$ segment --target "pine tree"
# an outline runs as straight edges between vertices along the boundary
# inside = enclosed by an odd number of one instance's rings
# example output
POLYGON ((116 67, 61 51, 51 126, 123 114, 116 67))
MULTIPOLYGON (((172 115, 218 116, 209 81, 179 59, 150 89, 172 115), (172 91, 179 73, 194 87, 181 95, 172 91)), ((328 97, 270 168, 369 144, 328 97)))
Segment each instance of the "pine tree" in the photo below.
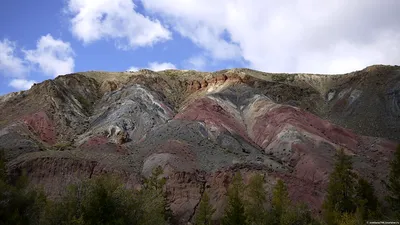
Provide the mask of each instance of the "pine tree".
POLYGON ((211 225, 212 220, 212 215, 213 215, 215 211, 209 201, 209 197, 207 192, 205 190, 200 201, 197 214, 196 216, 195 223, 197 225, 211 225))
POLYGON ((225 213, 222 222, 223 225, 245 225, 246 223, 246 218, 243 201, 241 194, 241 192, 243 188, 242 177, 240 173, 241 172, 237 172, 234 177, 228 191, 228 204, 225 209, 225 213))
POLYGON ((358 181, 356 188, 356 199, 357 207, 361 214, 363 220, 367 220, 372 217, 376 217, 377 216, 378 204, 378 200, 375 194, 375 192, 373 186, 366 180, 362 178, 359 178, 358 181))
POLYGON ((271 213, 272 219, 271 223, 274 224, 280 224, 282 216, 290 205, 290 201, 288 191, 286 186, 282 180, 278 180, 273 190, 272 205, 272 209, 271 213))
POLYGON ((387 198, 397 219, 400 219, 400 145, 399 145, 396 150, 394 156, 394 157, 390 165, 390 172, 389 177, 388 190, 390 194, 387 198))
POLYGON ((164 187, 166 183, 166 179, 160 176, 164 173, 162 169, 159 165, 158 167, 154 168, 151 175, 144 180, 144 186, 140 193, 141 203, 142 201, 142 207, 144 211, 144 218, 141 224, 145 225, 160 224, 165 224, 172 218, 172 213, 167 202, 166 195, 164 191, 164 187))
POLYGON ((326 221, 331 224, 338 220, 337 216, 344 213, 353 213, 356 211, 355 196, 355 182, 354 175, 352 171, 352 165, 351 158, 345 154, 343 148, 337 152, 336 156, 336 160, 334 170, 330 176, 327 193, 323 206, 324 216, 326 221))
POLYGON ((248 201, 246 201, 245 208, 246 215, 248 220, 248 224, 252 225, 265 224, 267 215, 267 211, 265 208, 266 198, 267 194, 264 188, 264 178, 261 174, 257 174, 250 178, 249 183, 246 188, 248 201))
POLYGON ((117 178, 109 176, 104 176, 81 182, 81 183, 69 186, 66 194, 58 201, 48 203, 41 218, 40 225, 51 225, 55 224, 64 225, 82 225, 107 224, 112 225, 129 224, 133 225, 142 224, 143 218, 143 211, 134 191, 123 187, 123 183, 117 178))
POLYGON ((311 212, 307 205, 303 204, 292 205, 290 204, 284 211, 281 216, 280 221, 280 225, 308 225, 319 224, 312 216, 311 212))

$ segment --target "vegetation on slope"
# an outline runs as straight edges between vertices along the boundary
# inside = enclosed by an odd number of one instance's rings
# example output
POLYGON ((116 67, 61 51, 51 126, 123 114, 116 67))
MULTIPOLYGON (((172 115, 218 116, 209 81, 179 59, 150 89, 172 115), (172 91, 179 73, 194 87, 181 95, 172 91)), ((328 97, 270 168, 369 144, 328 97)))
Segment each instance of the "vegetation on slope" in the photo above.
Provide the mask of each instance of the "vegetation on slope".
MULTIPOLYGON (((269 224, 273 225, 312 224, 342 225, 347 224, 363 224, 367 221, 394 221, 399 218, 399 182, 400 148, 399 146, 392 161, 388 189, 390 194, 387 199, 393 209, 383 212, 371 184, 356 175, 352 170, 352 164, 351 157, 346 155, 343 149, 337 152, 334 170, 330 176, 326 198, 323 205, 323 213, 321 218, 313 216, 310 210, 304 205, 291 202, 286 185, 282 180, 278 180, 272 192, 272 199, 268 202, 268 195, 264 187, 264 177, 259 174, 253 176, 245 186, 240 173, 236 173, 229 187, 227 195, 227 203, 222 221, 211 221, 216 208, 210 203, 209 194, 205 191, 198 206, 194 221, 196 225, 219 224, 236 225, 252 225, 269 224)), ((160 167, 155 168, 151 176, 144 179, 143 189, 139 190, 126 189, 121 181, 114 177, 105 176, 71 185, 66 193, 61 199, 54 201, 46 198, 42 191, 33 189, 28 186, 27 177, 23 175, 14 181, 8 177, 3 155, 0 155, 0 224, 129 224, 172 224, 171 215, 167 202, 164 188, 166 181, 162 176, 163 172, 160 167)))

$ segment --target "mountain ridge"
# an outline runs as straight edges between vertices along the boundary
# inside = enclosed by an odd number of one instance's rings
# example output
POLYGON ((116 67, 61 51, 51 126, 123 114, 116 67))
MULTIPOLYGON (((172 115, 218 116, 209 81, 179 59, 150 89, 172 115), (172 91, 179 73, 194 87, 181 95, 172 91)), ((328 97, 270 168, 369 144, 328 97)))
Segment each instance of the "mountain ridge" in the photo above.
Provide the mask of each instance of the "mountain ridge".
POLYGON ((61 76, 35 85, 27 91, 0 96, 0 145, 9 161, 9 173, 15 176, 26 170, 32 184, 42 186, 49 196, 59 196, 68 184, 106 173, 111 173, 122 177, 128 187, 139 187, 143 176, 147 176, 155 166, 161 165, 168 177, 167 186, 168 200, 175 217, 181 225, 191 220, 196 206, 205 188, 209 191, 212 204, 218 206, 213 218, 220 218, 224 204, 226 189, 234 172, 241 171, 245 180, 255 173, 262 173, 266 176, 265 185, 270 188, 279 177, 286 182, 292 199, 308 203, 317 212, 321 205, 336 149, 344 148, 346 153, 353 156, 355 170, 372 183, 379 192, 385 193, 384 183, 388 172, 388 162, 400 138, 400 66, 372 66, 359 71, 342 75, 284 74, 265 73, 248 69, 233 69, 214 72, 204 72, 169 70, 158 72, 143 69, 136 72, 105 72, 91 71, 61 76))

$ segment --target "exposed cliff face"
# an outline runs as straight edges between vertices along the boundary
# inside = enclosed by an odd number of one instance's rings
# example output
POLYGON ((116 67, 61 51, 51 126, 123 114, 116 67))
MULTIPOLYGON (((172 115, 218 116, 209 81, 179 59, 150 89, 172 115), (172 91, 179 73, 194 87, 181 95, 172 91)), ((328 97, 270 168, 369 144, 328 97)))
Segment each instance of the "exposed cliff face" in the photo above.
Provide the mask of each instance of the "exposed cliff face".
POLYGON ((167 188, 168 198, 177 221, 182 224, 191 220, 204 190, 210 192, 211 202, 219 207, 213 216, 217 218, 222 216, 226 190, 235 171, 241 171, 246 182, 253 173, 265 173, 265 187, 269 190, 275 183, 277 178, 284 179, 288 185, 291 197, 297 201, 305 201, 318 211, 322 202, 336 149, 344 148, 348 154, 353 155, 354 167, 359 174, 372 182, 377 190, 384 194, 383 182, 388 175, 388 163, 396 144, 400 139, 400 67, 374 66, 364 70, 344 75, 271 74, 245 69, 226 70, 213 73, 170 70, 157 73, 147 70, 131 73, 88 72, 63 76, 36 85, 29 90, 0 97, 0 148, 4 149, 9 162, 10 173, 16 175, 26 169, 32 184, 43 186, 49 195, 58 196, 68 184, 105 173, 112 173, 122 177, 130 188, 140 186, 141 176, 147 176, 155 166, 161 165, 168 177, 167 188))

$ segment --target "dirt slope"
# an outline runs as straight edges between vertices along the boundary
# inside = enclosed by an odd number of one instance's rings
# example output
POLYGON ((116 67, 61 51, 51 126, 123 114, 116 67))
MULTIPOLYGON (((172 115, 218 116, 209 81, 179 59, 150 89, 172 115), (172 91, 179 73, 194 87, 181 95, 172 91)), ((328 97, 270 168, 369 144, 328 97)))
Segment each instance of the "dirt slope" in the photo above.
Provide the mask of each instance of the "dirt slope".
POLYGON ((355 171, 372 182, 377 190, 384 194, 384 182, 388 173, 388 163, 396 145, 400 140, 400 66, 372 66, 360 71, 343 75, 273 74, 245 69, 236 69, 207 73, 192 71, 167 70, 158 73, 148 70, 133 72, 110 73, 93 71, 62 76, 35 85, 27 91, 0 96, 0 148, 4 149, 9 162, 9 173, 17 175, 26 169, 32 184, 43 186, 48 194, 55 197, 61 194, 68 184, 105 173, 112 173, 122 177, 129 187, 139 187, 142 176, 147 176, 155 166, 161 165, 168 176, 167 189, 169 201, 176 220, 182 225, 191 220, 200 198, 206 188, 210 194, 212 203, 219 206, 213 217, 218 218, 222 215, 226 190, 235 171, 242 171, 245 181, 254 173, 265 173, 265 188, 270 189, 279 177, 287 182, 292 198, 297 201, 305 201, 317 211, 321 205, 336 149, 343 148, 353 157, 355 171))

